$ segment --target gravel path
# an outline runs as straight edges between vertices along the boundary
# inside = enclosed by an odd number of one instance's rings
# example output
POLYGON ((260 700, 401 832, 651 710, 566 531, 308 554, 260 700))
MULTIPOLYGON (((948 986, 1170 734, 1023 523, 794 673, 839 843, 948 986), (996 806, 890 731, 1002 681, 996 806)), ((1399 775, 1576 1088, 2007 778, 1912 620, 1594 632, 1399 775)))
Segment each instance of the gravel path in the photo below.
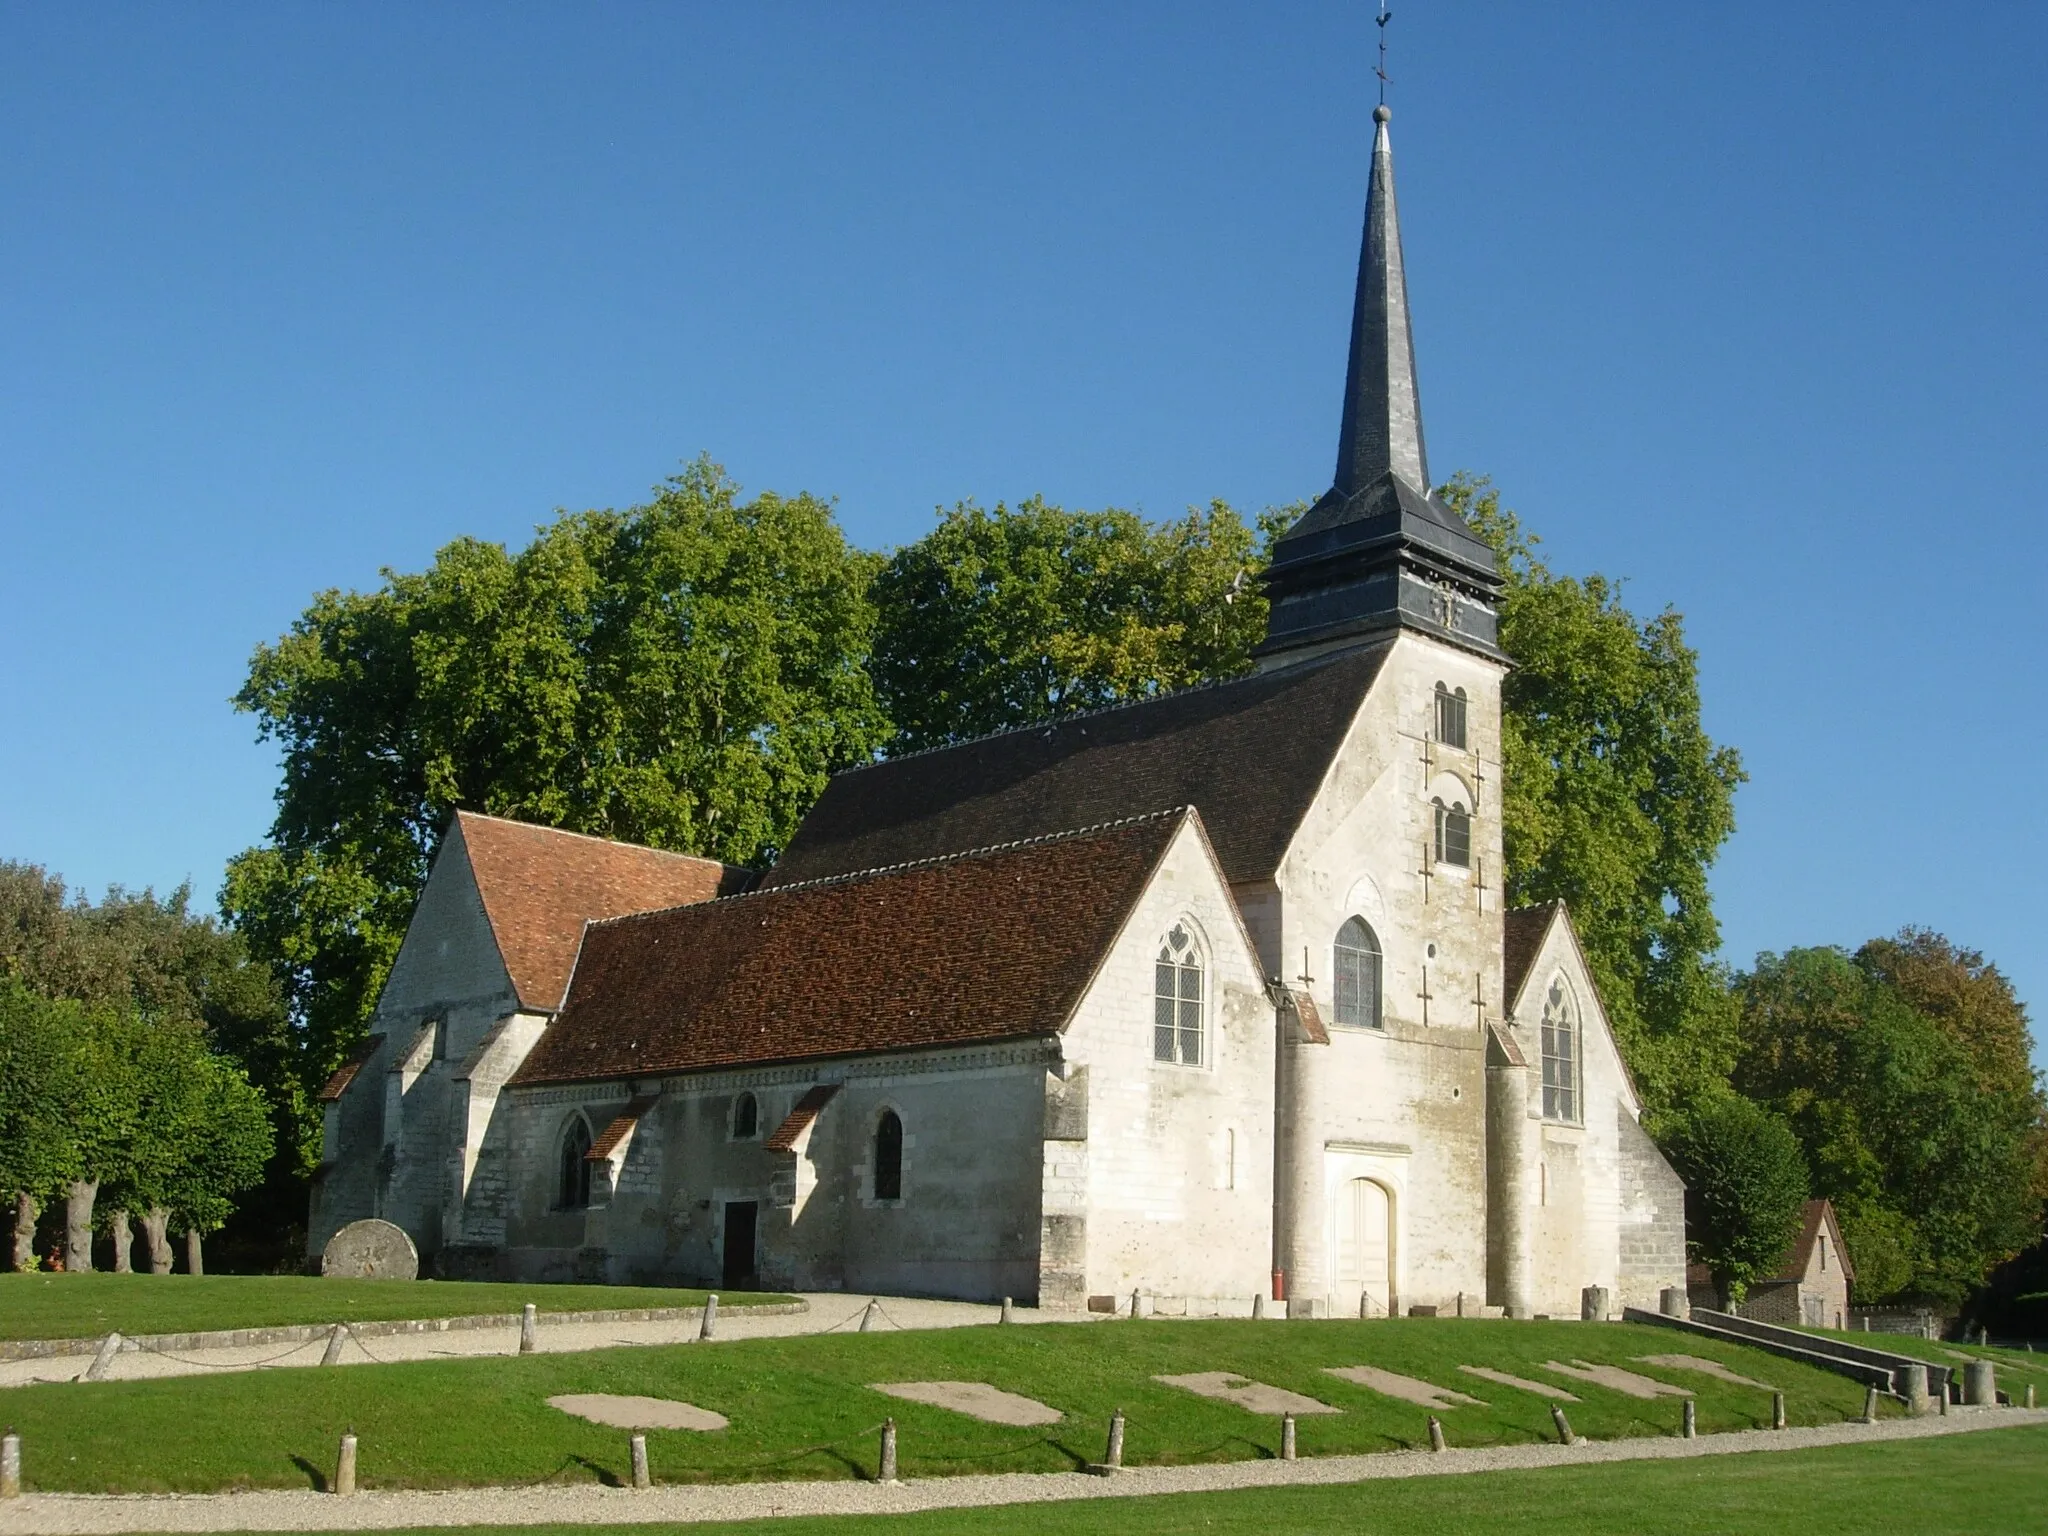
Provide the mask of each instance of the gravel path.
POLYGON ((2048 1422, 2048 1410, 1974 1409, 1933 1417, 1777 1431, 1746 1431, 1694 1439, 1627 1439, 1566 1446, 1539 1444, 1430 1453, 1399 1453, 1133 1469, 1102 1478, 1078 1473, 965 1476, 885 1485, 845 1482, 784 1483, 658 1488, 644 1491, 588 1486, 544 1486, 440 1492, 364 1492, 347 1499, 306 1491, 144 1497, 31 1494, 0 1505, 0 1536, 113 1536, 117 1533, 358 1530, 475 1525, 682 1523, 807 1515, 888 1515, 928 1510, 1282 1486, 1343 1484, 1376 1479, 1801 1449, 1877 1441, 1913 1439, 2048 1422))
MULTIPOLYGON (((125 1349, 114 1357, 105 1379, 118 1381, 210 1374, 225 1370, 319 1367, 328 1341, 325 1335, 302 1343, 177 1350, 125 1349)), ((512 1326, 347 1339, 340 1365, 517 1354, 519 1327, 512 1326)), ((740 1306, 720 1307, 715 1341, 857 1330, 869 1298, 841 1293, 808 1293, 799 1298, 808 1304, 804 1312, 759 1316, 740 1306)), ((700 1314, 670 1320, 547 1324, 537 1331, 538 1352, 549 1353, 695 1342, 700 1314)), ((992 1324, 999 1320, 999 1306, 884 1296, 875 1328, 931 1329, 992 1324)), ((90 1354, 0 1362, 0 1388, 77 1380, 93 1362, 90 1354)), ((1019 1308, 1013 1313, 1017 1323, 1084 1321, 1094 1315, 1019 1308)), ((545 1304, 546 1287, 535 1287, 535 1301, 545 1304)))

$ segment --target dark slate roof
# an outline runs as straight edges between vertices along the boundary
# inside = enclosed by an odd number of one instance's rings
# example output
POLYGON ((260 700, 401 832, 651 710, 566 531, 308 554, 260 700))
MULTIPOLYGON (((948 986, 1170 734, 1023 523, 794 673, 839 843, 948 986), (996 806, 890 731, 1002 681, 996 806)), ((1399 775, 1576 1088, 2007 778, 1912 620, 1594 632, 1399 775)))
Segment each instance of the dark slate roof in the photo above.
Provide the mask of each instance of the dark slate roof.
POLYGON ((841 773, 832 780, 763 884, 769 887, 1032 837, 1182 806, 1197 806, 1227 879, 1236 884, 1273 875, 1383 663, 1386 647, 1340 653, 1277 671, 1025 728, 841 773))
POLYGON ((592 924, 587 928, 564 1008, 512 1080, 519 1085, 608 1079, 1052 1035, 1061 1031, 1178 830, 1198 818, 1185 809, 1103 827, 909 865, 592 924))
POLYGON ((1562 902, 1554 901, 1509 910, 1504 916, 1504 995, 1507 1007, 1511 1008, 1517 999, 1529 969, 1533 964, 1562 902))

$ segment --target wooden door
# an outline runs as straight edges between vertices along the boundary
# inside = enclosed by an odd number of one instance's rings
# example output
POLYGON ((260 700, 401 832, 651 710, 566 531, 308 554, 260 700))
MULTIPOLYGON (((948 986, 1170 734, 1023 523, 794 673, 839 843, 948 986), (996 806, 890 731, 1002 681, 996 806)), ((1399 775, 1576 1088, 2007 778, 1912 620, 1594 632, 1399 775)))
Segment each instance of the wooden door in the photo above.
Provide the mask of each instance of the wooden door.
POLYGON ((1356 1178, 1341 1187, 1337 1201, 1335 1271, 1341 1300, 1362 1294, 1366 1298, 1361 1315, 1387 1316, 1393 1304, 1392 1265, 1392 1205, 1387 1188, 1372 1179, 1356 1178))

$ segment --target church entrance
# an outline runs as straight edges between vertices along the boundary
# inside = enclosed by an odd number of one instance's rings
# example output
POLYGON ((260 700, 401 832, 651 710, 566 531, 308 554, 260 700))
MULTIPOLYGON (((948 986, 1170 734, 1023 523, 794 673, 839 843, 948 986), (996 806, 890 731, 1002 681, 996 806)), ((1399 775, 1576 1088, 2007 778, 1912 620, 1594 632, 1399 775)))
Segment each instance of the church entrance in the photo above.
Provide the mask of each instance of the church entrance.
POLYGON ((1356 1177, 1339 1186, 1335 1213, 1335 1276, 1340 1303, 1361 1297, 1359 1316, 1390 1316, 1396 1303, 1393 1288, 1393 1206, 1387 1187, 1372 1179, 1356 1177))
POLYGON ((724 1231, 722 1283, 727 1290, 751 1289, 756 1279, 757 1202, 727 1202, 724 1208, 724 1231))

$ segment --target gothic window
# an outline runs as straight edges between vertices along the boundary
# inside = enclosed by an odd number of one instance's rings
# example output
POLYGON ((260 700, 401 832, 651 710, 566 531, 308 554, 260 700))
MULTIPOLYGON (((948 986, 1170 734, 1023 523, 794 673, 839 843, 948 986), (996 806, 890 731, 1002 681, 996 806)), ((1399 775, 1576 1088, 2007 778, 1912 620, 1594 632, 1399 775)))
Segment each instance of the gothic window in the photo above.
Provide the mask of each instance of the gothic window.
POLYGON ((1579 1037, 1571 998, 1561 976, 1552 981, 1544 1005, 1541 1026, 1541 1047, 1543 1090, 1543 1114, 1546 1119, 1575 1123, 1580 1120, 1579 1037))
POLYGON ((1354 916, 1342 925, 1335 940, 1333 970, 1335 981, 1335 1020, 1341 1027, 1382 1028, 1382 953, 1374 932, 1361 918, 1354 916))
POLYGON ((564 1209, 583 1209, 590 1204, 591 1168, 587 1155, 591 1151, 592 1141, 590 1129, 580 1114, 572 1117, 564 1131, 559 1151, 558 1206, 564 1209))
POLYGON ((1433 801, 1435 809, 1435 858, 1437 863, 1459 867, 1469 867, 1471 860, 1471 818, 1464 806, 1455 801, 1447 805, 1440 797, 1433 801))
POLYGON ((1440 743, 1462 750, 1467 747, 1467 693, 1462 687, 1453 691, 1440 681, 1435 688, 1436 738, 1440 743))
POLYGON ((878 1200, 898 1200, 902 1198, 902 1168, 903 1132, 901 1120, 893 1110, 885 1110, 879 1119, 875 1134, 873 1180, 874 1198, 878 1200))
POLYGON ((1185 923, 1177 923, 1163 942, 1155 964, 1155 1016, 1154 1050, 1156 1061, 1201 1065, 1203 1041, 1203 969, 1200 954, 1185 923))
POLYGON ((734 1141, 752 1140, 758 1135, 759 1123, 759 1108, 757 1098, 751 1093, 742 1093, 733 1102, 731 1136, 734 1141))

